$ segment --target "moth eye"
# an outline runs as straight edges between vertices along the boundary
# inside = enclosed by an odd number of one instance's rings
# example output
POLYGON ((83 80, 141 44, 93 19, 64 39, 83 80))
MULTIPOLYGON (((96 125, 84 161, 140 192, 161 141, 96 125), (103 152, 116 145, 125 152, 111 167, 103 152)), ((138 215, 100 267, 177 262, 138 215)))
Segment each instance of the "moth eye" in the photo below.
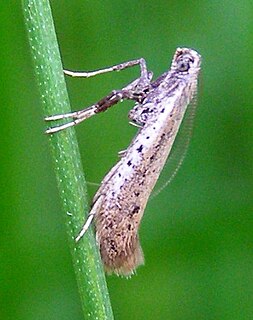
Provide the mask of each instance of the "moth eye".
POLYGON ((180 60, 182 61, 178 61, 178 63, 177 67, 178 71, 183 72, 185 72, 189 70, 190 66, 190 65, 189 61, 188 61, 180 60))

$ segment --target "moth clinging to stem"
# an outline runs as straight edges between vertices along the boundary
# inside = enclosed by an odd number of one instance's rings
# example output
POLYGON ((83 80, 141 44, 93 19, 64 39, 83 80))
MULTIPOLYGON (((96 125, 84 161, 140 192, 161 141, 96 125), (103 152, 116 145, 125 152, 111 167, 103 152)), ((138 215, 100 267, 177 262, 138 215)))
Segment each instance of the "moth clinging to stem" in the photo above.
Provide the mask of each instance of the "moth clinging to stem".
POLYGON ((119 275, 131 275, 138 266, 144 263, 143 253, 138 238, 138 231, 145 208, 150 195, 169 155, 180 126, 188 106, 196 94, 198 77, 201 63, 201 56, 194 50, 186 48, 177 48, 172 61, 171 68, 152 82, 152 72, 148 71, 144 59, 137 59, 104 69, 91 72, 80 72, 64 71, 68 75, 78 77, 88 77, 107 72, 121 70, 132 66, 140 65, 141 76, 120 90, 115 90, 95 104, 83 110, 66 114, 50 116, 44 120, 51 121, 66 119, 72 119, 70 122, 47 129, 47 133, 52 134, 75 125, 96 114, 106 110, 113 105, 125 99, 135 100, 136 104, 129 112, 129 119, 138 127, 138 131, 127 149, 121 153, 121 157, 117 164, 110 170, 103 180, 93 199, 91 210, 85 223, 76 239, 77 242, 82 238, 94 218, 96 237, 105 270, 109 273, 113 272, 119 275))

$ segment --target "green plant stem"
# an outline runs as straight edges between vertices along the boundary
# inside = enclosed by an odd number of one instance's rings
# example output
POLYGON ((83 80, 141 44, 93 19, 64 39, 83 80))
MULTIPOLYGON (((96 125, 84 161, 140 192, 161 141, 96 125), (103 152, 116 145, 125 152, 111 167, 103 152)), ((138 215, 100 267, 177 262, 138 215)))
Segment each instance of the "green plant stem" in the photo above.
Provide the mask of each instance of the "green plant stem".
MULTIPOLYGON (((76 136, 73 127, 46 138, 50 141, 60 195, 63 206, 63 210, 66 221, 67 232, 80 294, 85 318, 90 319, 113 319, 113 316, 108 293, 104 274, 98 250, 93 233, 90 229, 78 244, 73 240, 80 230, 88 210, 85 183, 76 136)), ((45 115, 70 112, 70 108, 56 36, 53 23, 49 1, 45 0, 22 0, 26 26, 35 67, 35 71, 42 99, 43 108, 45 115)))

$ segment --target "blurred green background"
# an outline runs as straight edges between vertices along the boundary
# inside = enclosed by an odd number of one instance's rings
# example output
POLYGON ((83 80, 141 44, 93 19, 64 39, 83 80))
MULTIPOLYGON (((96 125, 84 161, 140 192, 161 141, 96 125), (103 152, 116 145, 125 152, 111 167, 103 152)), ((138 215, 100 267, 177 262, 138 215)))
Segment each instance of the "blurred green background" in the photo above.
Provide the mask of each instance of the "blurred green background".
MULTIPOLYGON (((92 70, 143 56, 156 77, 168 68, 177 46, 195 47, 202 55, 203 59, 198 107, 193 137, 187 157, 177 176, 167 189, 148 204, 141 228, 141 241, 147 263, 138 269, 137 275, 128 280, 114 276, 107 277, 115 319, 253 319, 253 223, 252 178, 253 62, 253 1, 80 1, 55 0, 51 2, 64 67, 75 70, 92 70)), ((0 57, 1 141, 1 182, 0 319, 83 319, 65 229, 47 138, 43 133, 45 128, 40 99, 33 72, 32 62, 24 25, 20 1, 6 1, 1 3, 0 17, 1 43, 0 57)), ((124 101, 120 106, 89 120, 76 128, 87 180, 99 182, 117 159, 117 151, 126 148, 137 130, 128 124, 127 115, 133 103, 124 101)), ((104 75, 89 79, 66 79, 73 109, 79 109, 95 102, 113 89, 120 88, 138 75, 139 69, 104 75)), ((95 190, 90 189, 91 198, 95 190)))

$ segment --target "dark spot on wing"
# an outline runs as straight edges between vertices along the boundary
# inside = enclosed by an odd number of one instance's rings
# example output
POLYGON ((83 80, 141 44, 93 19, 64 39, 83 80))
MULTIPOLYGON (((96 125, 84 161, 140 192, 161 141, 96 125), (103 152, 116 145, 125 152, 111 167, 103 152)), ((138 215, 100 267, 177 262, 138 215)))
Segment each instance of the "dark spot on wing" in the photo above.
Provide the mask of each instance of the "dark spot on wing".
POLYGON ((140 208, 139 206, 135 206, 132 212, 134 214, 139 212, 140 208))
POLYGON ((151 162, 154 160, 155 156, 155 154, 153 154, 150 158, 151 162))
POLYGON ((143 145, 141 145, 136 149, 139 153, 142 152, 143 148, 143 145))
POLYGON ((127 163, 128 166, 131 166, 132 164, 131 160, 130 159, 127 163))

